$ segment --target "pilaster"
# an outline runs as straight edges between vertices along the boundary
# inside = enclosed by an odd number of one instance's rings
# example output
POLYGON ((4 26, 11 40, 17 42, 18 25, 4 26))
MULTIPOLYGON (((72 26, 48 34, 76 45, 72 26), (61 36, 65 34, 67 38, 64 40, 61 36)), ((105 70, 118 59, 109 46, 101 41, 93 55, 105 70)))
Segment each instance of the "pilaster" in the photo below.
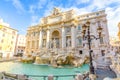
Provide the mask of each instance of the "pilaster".
POLYGON ((42 47, 42 29, 40 30, 39 41, 39 46, 41 50, 42 47))
POLYGON ((63 24, 61 25, 62 27, 62 48, 65 48, 66 46, 66 42, 65 29, 63 24))
POLYGON ((47 36, 46 47, 48 49, 50 45, 49 46, 50 38, 50 31, 48 27, 47 32, 47 36))
POLYGON ((105 40, 104 41, 106 42, 103 42, 107 45, 109 45, 109 34, 107 24, 107 20, 103 20, 101 26, 103 29, 104 30, 102 30, 105 36, 104 38, 105 40))
MULTIPOLYGON (((98 38, 98 34, 97 30, 98 26, 98 22, 97 24, 95 19, 93 20, 91 20, 90 29, 92 26, 92 35, 93 35, 98 38)), ((92 42, 95 46, 95 48, 98 48, 99 44, 99 41, 101 40, 97 39, 99 40, 93 39, 92 42)))
POLYGON ((76 38, 75 33, 76 35, 75 27, 76 27, 73 23, 71 26, 71 38, 72 44, 72 48, 75 48, 76 44, 75 46, 76 42, 76 40, 75 42, 76 38))

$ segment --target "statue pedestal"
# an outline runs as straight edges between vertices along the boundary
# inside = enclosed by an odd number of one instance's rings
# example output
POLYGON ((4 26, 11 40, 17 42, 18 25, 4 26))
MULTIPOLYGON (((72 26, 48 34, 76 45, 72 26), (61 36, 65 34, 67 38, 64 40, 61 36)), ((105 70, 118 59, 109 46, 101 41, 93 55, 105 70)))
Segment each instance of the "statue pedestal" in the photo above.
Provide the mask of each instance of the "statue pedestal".
POLYGON ((97 80, 97 76, 94 74, 89 74, 89 76, 90 80, 97 80))
POLYGON ((48 78, 48 80, 54 80, 53 75, 49 75, 48 78))

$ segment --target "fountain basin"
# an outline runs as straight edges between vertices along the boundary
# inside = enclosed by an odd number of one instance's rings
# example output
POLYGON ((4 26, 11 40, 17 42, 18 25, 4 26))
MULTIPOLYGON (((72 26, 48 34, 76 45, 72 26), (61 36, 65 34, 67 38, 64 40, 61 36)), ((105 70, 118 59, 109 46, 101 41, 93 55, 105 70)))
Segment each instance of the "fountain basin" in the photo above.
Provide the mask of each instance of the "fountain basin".
MULTIPOLYGON (((68 66, 60 68, 55 68, 51 66, 45 65, 41 65, 29 64, 14 62, 3 62, 1 63, 0 64, 0 71, 4 71, 8 73, 17 74, 33 75, 46 75, 44 76, 50 75, 74 75, 78 74, 78 72, 82 73, 82 74, 89 71, 89 66, 88 64, 84 64, 83 66, 77 68, 73 67, 68 67, 68 66)), ((70 77, 62 77, 57 80, 73 80, 73 77, 72 76, 70 77)), ((36 77, 32 77, 33 79, 38 80, 43 80, 43 78, 36 77)))

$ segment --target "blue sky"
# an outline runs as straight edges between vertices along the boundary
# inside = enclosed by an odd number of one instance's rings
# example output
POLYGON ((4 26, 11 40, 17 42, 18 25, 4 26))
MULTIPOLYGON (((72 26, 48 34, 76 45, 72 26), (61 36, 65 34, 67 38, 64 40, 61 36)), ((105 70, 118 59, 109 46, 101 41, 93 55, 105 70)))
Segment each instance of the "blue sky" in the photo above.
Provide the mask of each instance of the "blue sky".
POLYGON ((11 27, 16 29, 19 30, 19 34, 26 34, 27 27, 30 27, 28 26, 33 25, 39 23, 41 17, 49 15, 53 8, 54 7, 58 7, 62 9, 62 11, 70 10, 71 9, 75 9, 78 14, 82 14, 90 12, 92 12, 105 9, 107 14, 108 24, 109 32, 110 36, 116 36, 118 31, 118 27, 117 26, 118 22, 120 22, 120 0, 0 0, 0 18, 2 18, 5 22, 9 23, 11 27))

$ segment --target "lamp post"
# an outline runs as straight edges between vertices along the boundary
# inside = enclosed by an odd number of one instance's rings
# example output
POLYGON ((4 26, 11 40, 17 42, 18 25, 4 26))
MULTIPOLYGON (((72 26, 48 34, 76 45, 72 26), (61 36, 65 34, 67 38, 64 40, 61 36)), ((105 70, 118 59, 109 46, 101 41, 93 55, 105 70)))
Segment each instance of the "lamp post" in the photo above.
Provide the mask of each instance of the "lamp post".
POLYGON ((91 52, 92 54, 91 45, 91 40, 96 39, 96 40, 101 38, 101 34, 102 30, 101 26, 98 24, 98 28, 97 29, 99 37, 98 38, 93 35, 90 34, 90 22, 88 21, 82 26, 82 30, 83 40, 86 40, 87 39, 89 51, 90 63, 90 74, 95 74, 94 71, 94 69, 92 61, 92 57, 91 52))

